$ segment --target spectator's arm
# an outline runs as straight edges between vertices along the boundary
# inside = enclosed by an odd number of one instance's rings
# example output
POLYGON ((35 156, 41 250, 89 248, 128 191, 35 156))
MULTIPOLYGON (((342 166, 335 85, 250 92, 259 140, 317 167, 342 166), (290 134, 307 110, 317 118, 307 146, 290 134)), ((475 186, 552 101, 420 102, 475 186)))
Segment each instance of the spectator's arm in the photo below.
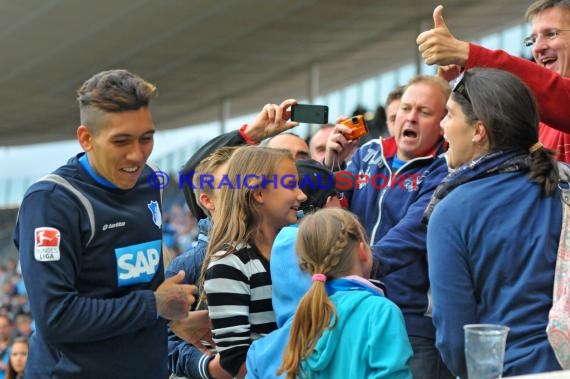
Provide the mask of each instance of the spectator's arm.
POLYGON ((423 176, 422 181, 419 185, 418 192, 413 204, 410 205, 404 217, 380 240, 373 244, 372 249, 374 259, 380 263, 379 272, 380 277, 385 276, 392 272, 403 268, 417 261, 419 256, 424 257, 426 252, 426 236, 427 230, 425 225, 421 221, 427 205, 434 191, 441 181, 448 173, 447 165, 444 158, 438 158, 435 163, 430 167, 434 170, 423 176))
POLYGON ((351 155, 354 150, 358 148, 358 140, 348 140, 343 136, 352 132, 351 128, 345 125, 338 123, 346 118, 342 117, 337 120, 337 123, 329 136, 326 145, 326 150, 323 164, 328 168, 334 171, 340 170, 346 159, 351 155))
POLYGON ((201 352, 195 347, 179 338, 169 329, 168 342, 168 370, 178 376, 192 378, 197 378, 210 379, 211 377, 208 370, 208 364, 212 358, 214 357, 201 352))
POLYGON ((570 133, 570 107, 563 105, 570 103, 570 78, 563 77, 556 73, 528 60, 513 56, 501 50, 490 50, 475 44, 470 44, 470 54, 465 68, 478 67, 491 67, 508 71, 517 76, 527 84, 532 91, 538 103, 541 121, 556 129, 566 133, 570 133))
POLYGON ((368 360, 371 367, 371 372, 368 378, 373 379, 394 379, 398 378, 405 379, 412 377, 408 365, 409 361, 413 355, 413 351, 409 341, 402 312, 396 305, 388 300, 382 304, 375 304, 378 311, 374 313, 378 316, 372 329, 368 346, 370 346, 368 360), (385 346, 389 341, 390 349, 386 350, 374 348, 374 346, 385 346))

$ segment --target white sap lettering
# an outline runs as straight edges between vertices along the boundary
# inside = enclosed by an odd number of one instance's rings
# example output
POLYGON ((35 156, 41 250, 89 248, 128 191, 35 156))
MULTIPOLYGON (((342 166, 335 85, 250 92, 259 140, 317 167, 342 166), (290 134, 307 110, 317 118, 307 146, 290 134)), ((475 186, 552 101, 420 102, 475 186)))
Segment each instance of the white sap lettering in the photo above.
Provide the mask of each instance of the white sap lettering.
POLYGON ((159 252, 155 249, 149 249, 148 252, 150 266, 151 272, 150 270, 149 274, 153 274, 155 273, 157 268, 160 261, 160 257, 159 252))
POLYGON ((118 272, 118 277, 119 281, 127 281, 128 283, 149 282, 156 272, 160 263, 160 250, 155 248, 146 248, 148 249, 130 250, 134 252, 127 252, 122 254, 117 258, 118 272))
POLYGON ((159 252, 155 249, 148 249, 146 255, 144 251, 138 251, 136 257, 136 262, 133 268, 133 276, 139 276, 144 273, 150 275, 154 275, 159 262, 159 252))
POLYGON ((133 258, 133 254, 125 254, 121 256, 120 256, 118 261, 118 265, 120 269, 121 269, 127 272, 123 272, 119 273, 119 279, 123 280, 127 280, 130 279, 136 274, 135 267, 131 264, 128 262, 133 258))
POLYGON ((137 253, 137 257, 135 265, 135 271, 137 278, 142 273, 149 273, 150 269, 146 256, 143 251, 138 251, 137 253))

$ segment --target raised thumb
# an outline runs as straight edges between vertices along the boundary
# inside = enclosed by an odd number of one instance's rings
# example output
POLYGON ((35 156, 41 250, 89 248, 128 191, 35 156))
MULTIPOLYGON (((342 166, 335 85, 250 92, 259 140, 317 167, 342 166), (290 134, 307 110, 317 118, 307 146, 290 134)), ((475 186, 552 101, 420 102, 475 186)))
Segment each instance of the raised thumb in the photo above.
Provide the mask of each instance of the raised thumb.
POLYGON ((434 10, 433 14, 434 26, 435 28, 442 27, 446 27, 445 21, 444 21, 442 13, 443 13, 443 5, 438 5, 434 10))
POLYGON ((167 279, 168 282, 177 284, 182 282, 185 276, 185 272, 182 270, 180 270, 177 274, 167 279))

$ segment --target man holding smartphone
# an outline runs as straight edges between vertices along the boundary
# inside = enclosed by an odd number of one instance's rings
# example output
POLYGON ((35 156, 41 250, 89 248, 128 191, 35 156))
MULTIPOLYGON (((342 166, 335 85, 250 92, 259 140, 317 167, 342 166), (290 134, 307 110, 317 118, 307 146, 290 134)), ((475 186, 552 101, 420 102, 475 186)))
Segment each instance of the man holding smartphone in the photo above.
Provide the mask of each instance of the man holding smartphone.
MULTIPOLYGON (((369 235, 374 257, 373 277, 384 282, 389 298, 399 306, 403 313, 414 355, 409 363, 415 379, 453 378, 451 374, 444 365, 435 346, 435 330, 431 317, 431 306, 427 265, 426 228, 421 222, 424 210, 433 192, 448 172, 446 161, 443 155, 446 150, 440 123, 446 113, 445 105, 450 93, 450 85, 439 77, 417 76, 410 81, 401 99, 400 107, 397 111, 393 137, 372 140, 356 150, 345 168, 354 180, 354 186, 345 192, 351 211, 358 215, 369 235)), ((329 138, 324 163, 328 168, 341 169, 341 164, 357 145, 344 136, 352 130, 342 123, 337 123, 329 138)))

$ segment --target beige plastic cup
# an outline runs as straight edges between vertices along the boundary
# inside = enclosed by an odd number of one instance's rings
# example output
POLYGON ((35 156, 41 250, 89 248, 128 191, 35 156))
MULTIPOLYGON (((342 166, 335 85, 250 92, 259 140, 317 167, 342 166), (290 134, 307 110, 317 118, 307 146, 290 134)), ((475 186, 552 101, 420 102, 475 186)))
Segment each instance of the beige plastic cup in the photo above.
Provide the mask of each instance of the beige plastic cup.
POLYGON ((468 374, 468 379, 493 379, 502 377, 506 341, 509 328, 501 325, 485 324, 470 324, 464 326, 465 352, 465 356, 468 374))

